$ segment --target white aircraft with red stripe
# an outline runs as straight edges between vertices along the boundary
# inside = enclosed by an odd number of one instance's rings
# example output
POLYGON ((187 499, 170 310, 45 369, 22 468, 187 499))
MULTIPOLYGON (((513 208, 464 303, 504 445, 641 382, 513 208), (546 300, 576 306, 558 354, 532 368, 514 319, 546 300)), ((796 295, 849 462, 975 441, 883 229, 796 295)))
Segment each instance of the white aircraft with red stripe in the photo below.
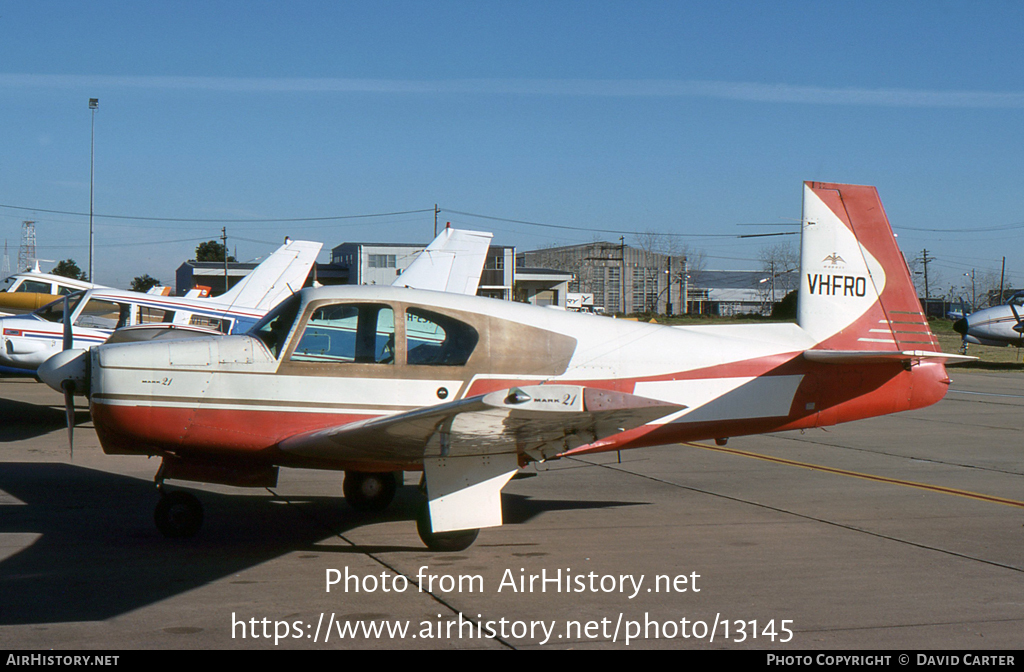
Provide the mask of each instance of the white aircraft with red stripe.
POLYGON ((151 336, 153 331, 170 327, 188 331, 197 329, 225 333, 243 333, 285 297, 301 288, 322 246, 319 242, 285 240, 284 244, 223 295, 212 298, 174 297, 95 286, 82 292, 76 292, 25 315, 10 316, 0 319, 0 371, 8 373, 32 373, 48 358, 61 351, 64 337, 64 311, 70 315, 72 345, 76 348, 88 348, 106 341, 116 329, 131 328, 137 331, 126 338, 140 338, 143 329, 151 336))
POLYGON ((383 510, 396 489, 395 471, 422 470, 427 500, 418 519, 419 536, 432 549, 453 550, 469 547, 480 529, 502 524, 500 490, 522 465, 571 455, 822 426, 928 406, 943 398, 950 382, 943 364, 970 358, 941 353, 920 306, 909 274, 874 187, 808 182, 804 188, 801 283, 797 324, 671 327, 565 312, 466 295, 377 286, 309 288, 281 303, 246 335, 162 342, 102 345, 85 354, 66 351, 40 369, 39 376, 56 389, 88 391, 95 428, 106 453, 159 455, 157 525, 168 536, 191 536, 203 521, 200 501, 186 491, 162 492, 165 478, 256 486, 274 484, 279 466, 345 470, 344 495, 356 509, 383 510))

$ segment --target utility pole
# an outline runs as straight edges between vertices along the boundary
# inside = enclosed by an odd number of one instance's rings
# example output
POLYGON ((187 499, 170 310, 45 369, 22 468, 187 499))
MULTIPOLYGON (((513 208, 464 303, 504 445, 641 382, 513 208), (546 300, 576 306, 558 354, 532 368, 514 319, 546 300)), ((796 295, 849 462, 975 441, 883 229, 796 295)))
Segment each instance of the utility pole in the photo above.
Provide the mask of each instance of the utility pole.
POLYGON ((89 282, 94 282, 94 232, 93 221, 94 199, 94 140, 95 112, 98 107, 98 98, 89 98, 89 108, 91 111, 91 141, 90 164, 90 204, 89 227, 89 267, 88 278, 89 282))
POLYGON ((671 301, 672 295, 671 291, 672 279, 672 257, 667 255, 666 286, 666 316, 672 316, 672 310, 671 301))
POLYGON ((439 209, 437 204, 435 202, 434 211, 434 238, 438 237, 437 236, 437 229, 439 209))
POLYGON ((624 316, 626 314, 625 299, 625 275, 624 236, 620 236, 620 293, 621 297, 620 310, 624 316))
POLYGON ((226 227, 222 227, 223 259, 224 257, 224 273, 225 287, 224 292, 226 293, 229 287, 228 268, 227 240, 226 231, 226 227))
POLYGON ((934 260, 935 257, 929 258, 927 249, 924 249, 922 254, 923 272, 925 284, 925 299, 926 307, 930 297, 930 293, 928 275, 928 263, 934 260))
POLYGON ((683 301, 683 314, 688 316, 689 312, 688 297, 689 282, 688 261, 688 257, 684 256, 683 261, 683 272, 681 281, 683 285, 683 293, 682 297, 683 301))
POLYGON ((1003 256, 1002 261, 1000 281, 999 302, 1000 306, 1003 302, 1004 283, 1005 269, 1005 256, 1003 256))

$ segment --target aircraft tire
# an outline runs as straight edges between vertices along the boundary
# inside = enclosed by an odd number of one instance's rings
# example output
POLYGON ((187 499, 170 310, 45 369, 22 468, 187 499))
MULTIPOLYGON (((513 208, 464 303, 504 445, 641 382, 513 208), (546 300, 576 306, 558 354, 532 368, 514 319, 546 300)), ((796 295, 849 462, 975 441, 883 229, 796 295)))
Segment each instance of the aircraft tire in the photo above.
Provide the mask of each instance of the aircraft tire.
POLYGON ((420 508, 417 518, 417 530, 421 539, 430 550, 438 552, 457 552, 465 550, 474 543, 479 533, 479 529, 470 529, 436 533, 432 531, 428 507, 425 502, 420 508))
POLYGON ((364 472, 346 471, 343 485, 343 491, 345 498, 349 505, 359 512, 379 512, 385 510, 393 501, 397 487, 395 474, 391 472, 368 473, 364 472))
POLYGON ((167 538, 190 538, 197 534, 203 523, 203 507, 199 500, 189 493, 182 491, 175 491, 163 495, 155 507, 154 516, 155 523, 159 531, 167 538))

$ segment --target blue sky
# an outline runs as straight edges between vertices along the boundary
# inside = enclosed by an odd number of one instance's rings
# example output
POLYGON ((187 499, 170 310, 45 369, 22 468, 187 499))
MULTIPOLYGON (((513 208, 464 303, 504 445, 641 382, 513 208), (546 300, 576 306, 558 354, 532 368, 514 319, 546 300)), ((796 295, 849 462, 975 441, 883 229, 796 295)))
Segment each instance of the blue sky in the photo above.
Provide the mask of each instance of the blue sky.
MULTIPOLYGON (((771 229, 736 226, 742 223, 789 223, 798 220, 803 179, 876 185, 908 259, 927 249, 937 260, 928 270, 941 291, 962 283, 964 272, 997 272, 1004 254, 1012 283, 1024 286, 1024 260, 1015 255, 1024 233, 1021 187, 1024 165, 1024 4, 1004 2, 482 2, 23 2, 0 0, 0 206, 0 217, 0 233, 15 264, 23 219, 35 219, 41 258, 88 260, 88 218, 42 211, 89 212, 89 97, 97 97, 95 212, 102 215, 213 220, 316 218, 442 209, 441 222, 495 232, 495 241, 525 249, 619 237, 598 229, 667 233, 707 255, 707 268, 757 268, 758 248, 783 239, 740 240, 732 236, 771 229), (458 212, 577 228, 557 229, 475 218, 458 212)), ((96 218, 96 281, 123 287, 143 272, 173 284, 173 271, 200 243, 228 228, 229 246, 245 261, 268 254, 284 236, 322 241, 327 249, 344 241, 428 241, 434 228, 432 211, 400 215, 313 222, 207 222, 96 218)))

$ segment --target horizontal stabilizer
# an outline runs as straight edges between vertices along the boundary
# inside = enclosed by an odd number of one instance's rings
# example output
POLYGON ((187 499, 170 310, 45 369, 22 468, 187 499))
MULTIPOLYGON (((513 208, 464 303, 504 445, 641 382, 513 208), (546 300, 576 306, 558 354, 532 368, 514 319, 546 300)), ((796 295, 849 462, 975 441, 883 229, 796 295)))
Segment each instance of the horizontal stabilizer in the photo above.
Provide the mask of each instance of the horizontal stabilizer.
POLYGON ((912 351, 852 351, 830 350, 808 350, 803 353, 805 359, 826 364, 843 364, 854 363, 865 364, 874 363, 927 361, 948 364, 954 364, 977 360, 977 357, 938 352, 916 350, 912 351))

